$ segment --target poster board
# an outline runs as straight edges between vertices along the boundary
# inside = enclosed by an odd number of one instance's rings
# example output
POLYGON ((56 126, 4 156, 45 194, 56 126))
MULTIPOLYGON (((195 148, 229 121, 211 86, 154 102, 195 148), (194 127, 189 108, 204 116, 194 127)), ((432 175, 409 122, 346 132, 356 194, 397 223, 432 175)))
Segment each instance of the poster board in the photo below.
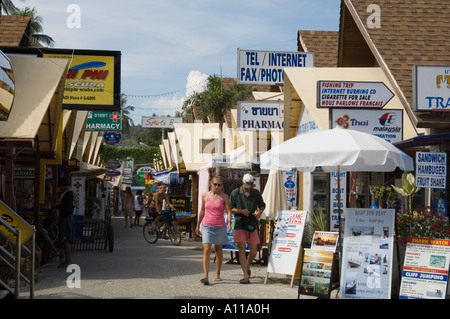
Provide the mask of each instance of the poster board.
POLYGON ((267 280, 268 273, 276 273, 290 275, 294 276, 300 251, 307 211, 289 210, 291 211, 280 211, 274 235, 274 239, 271 251, 269 257, 266 278, 267 280))
POLYGON ((399 299, 445 299, 447 288, 450 254, 450 240, 425 238, 409 237, 407 243, 406 252, 402 275, 399 299))
POLYGON ((342 299, 389 299, 391 295, 392 261, 393 256, 394 234, 394 226, 395 210, 391 209, 345 209, 346 219, 343 246, 340 293, 342 299))

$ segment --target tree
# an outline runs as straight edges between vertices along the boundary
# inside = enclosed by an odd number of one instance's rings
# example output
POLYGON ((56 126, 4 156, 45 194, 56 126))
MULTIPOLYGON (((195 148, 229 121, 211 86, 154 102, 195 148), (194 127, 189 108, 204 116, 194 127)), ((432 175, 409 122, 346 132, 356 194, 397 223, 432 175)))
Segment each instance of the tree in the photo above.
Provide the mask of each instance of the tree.
MULTIPOLYGON (((13 13, 19 9, 13 4, 14 3, 10 0, 1 0, 0 2, 0 6, 4 13, 8 15, 13 13)), ((24 2, 24 0, 20 0, 23 2, 24 2)))
POLYGON ((229 89, 224 88, 221 78, 215 75, 213 76, 209 76, 207 82, 204 92, 195 92, 190 96, 187 97, 183 104, 183 109, 187 110, 195 106, 197 107, 201 117, 210 117, 211 120, 219 123, 219 137, 218 154, 223 155, 223 124, 225 120, 225 116, 230 109, 239 101, 245 100, 252 95, 253 88, 245 85, 235 84, 229 89))
POLYGON ((130 130, 131 126, 134 126, 134 122, 130 116, 132 111, 134 111, 134 106, 125 106, 127 103, 127 98, 126 94, 122 93, 121 92, 120 99, 120 106, 122 113, 122 131, 127 134, 130 130))
POLYGON ((43 18, 37 15, 37 12, 35 8, 26 7, 22 9, 17 9, 19 8, 13 7, 15 8, 11 14, 18 16, 26 16, 30 18, 30 24, 28 30, 27 38, 25 42, 25 47, 40 47, 44 46, 41 43, 50 47, 54 47, 54 40, 49 36, 42 33, 43 31, 42 22, 43 24, 43 18))

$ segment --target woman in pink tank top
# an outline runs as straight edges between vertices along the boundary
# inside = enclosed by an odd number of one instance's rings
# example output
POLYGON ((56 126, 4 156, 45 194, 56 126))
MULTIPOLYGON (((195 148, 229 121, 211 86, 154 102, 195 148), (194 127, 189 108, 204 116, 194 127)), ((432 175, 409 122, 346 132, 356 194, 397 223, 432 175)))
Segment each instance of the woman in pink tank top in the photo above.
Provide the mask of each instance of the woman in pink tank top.
POLYGON ((203 263, 204 277, 200 280, 205 285, 209 284, 208 277, 212 244, 215 245, 216 263, 216 274, 215 281, 221 281, 220 273, 223 257, 223 253, 222 246, 228 244, 227 231, 231 231, 231 211, 229 205, 228 195, 222 192, 223 181, 220 177, 216 176, 211 179, 211 191, 203 194, 202 199, 201 209, 199 213, 196 229, 197 235, 202 236, 203 250, 203 263), (225 211, 227 214, 227 225, 224 216, 225 211))

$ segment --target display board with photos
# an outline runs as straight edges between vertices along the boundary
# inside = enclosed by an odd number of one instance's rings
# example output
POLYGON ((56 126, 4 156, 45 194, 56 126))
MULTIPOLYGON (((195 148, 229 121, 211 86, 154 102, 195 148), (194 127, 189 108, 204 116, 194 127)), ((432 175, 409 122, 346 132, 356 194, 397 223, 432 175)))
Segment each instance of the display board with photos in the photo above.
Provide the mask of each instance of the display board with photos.
POLYGON ((335 232, 316 231, 313 237, 310 249, 304 249, 303 256, 298 295, 303 294, 317 296, 320 298, 330 298, 332 288, 333 268, 335 258, 336 247, 339 236, 339 234, 335 232))

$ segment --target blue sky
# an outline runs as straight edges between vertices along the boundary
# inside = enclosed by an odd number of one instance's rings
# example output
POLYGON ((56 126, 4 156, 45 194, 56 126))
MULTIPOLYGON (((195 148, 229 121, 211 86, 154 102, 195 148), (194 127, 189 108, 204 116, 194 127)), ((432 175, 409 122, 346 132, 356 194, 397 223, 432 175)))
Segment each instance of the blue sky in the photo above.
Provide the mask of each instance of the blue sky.
POLYGON ((173 115, 176 109, 180 111, 183 99, 195 89, 201 89, 208 75, 218 74, 227 77, 236 77, 237 63, 237 49, 284 51, 297 51, 297 30, 316 30, 337 31, 339 27, 340 0, 151 0, 131 0, 127 1, 109 0, 27 0, 23 1, 15 0, 15 4, 20 7, 28 6, 36 8, 37 12, 43 19, 44 33, 54 38, 56 48, 118 50, 122 52, 121 65, 121 91, 128 95, 128 105, 133 105, 136 109, 133 115, 134 122, 139 125, 141 116, 149 116, 154 113, 160 116, 173 115), (75 11, 70 10, 70 4, 75 4, 79 10, 79 19, 73 20, 75 11), (68 24, 68 20, 76 24, 68 24))

